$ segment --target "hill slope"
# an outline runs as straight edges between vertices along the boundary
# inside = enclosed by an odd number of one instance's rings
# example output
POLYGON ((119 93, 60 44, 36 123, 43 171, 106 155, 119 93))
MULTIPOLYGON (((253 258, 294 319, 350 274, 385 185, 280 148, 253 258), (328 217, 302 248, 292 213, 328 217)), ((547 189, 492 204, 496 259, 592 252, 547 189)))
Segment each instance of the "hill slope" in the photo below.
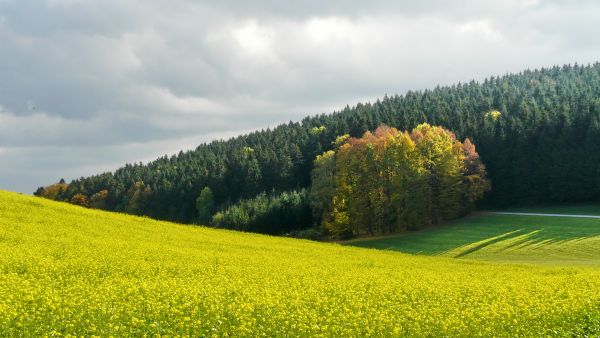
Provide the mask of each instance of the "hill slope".
POLYGON ((140 164, 126 165, 115 172, 74 180, 63 193, 55 194, 54 199, 70 201, 78 193, 90 198, 102 197, 98 204, 104 209, 147 215, 155 218, 191 222, 196 215, 195 201, 202 189, 208 186, 213 191, 217 206, 254 196, 263 191, 283 191, 309 186, 311 170, 315 156, 331 148, 336 137, 348 133, 355 138, 383 123, 401 130, 409 130, 424 122, 445 127, 456 133, 459 139, 471 138, 488 170, 493 186, 487 202, 493 205, 530 205, 542 202, 576 202, 600 199, 600 85, 600 63, 592 65, 556 67, 490 78, 480 83, 472 82, 422 91, 411 91, 401 96, 386 97, 373 103, 360 104, 332 114, 308 117, 297 123, 284 124, 272 130, 263 130, 231 139, 202 145, 193 151, 158 159, 145 165, 140 164))
MULTIPOLYGON (((534 216, 526 215, 511 215, 479 214, 471 217, 452 222, 447 225, 387 238, 358 240, 349 243, 355 246, 393 250, 408 253, 494 261, 539 263, 550 264, 573 264, 600 265, 600 219, 584 218, 534 216)), ((585 212, 598 215, 598 207, 590 206, 566 206, 561 208, 551 208, 521 209, 520 212, 560 212, 566 214, 575 214, 585 212)))
POLYGON ((434 335, 462 336, 485 335, 566 335, 600 333, 600 269, 588 267, 558 268, 493 264, 425 257, 205 228, 184 226, 124 215, 86 209, 36 198, 0 191, 0 332, 8 336, 36 336, 48 334, 107 335, 177 334, 197 336, 213 335, 288 336, 321 334, 325 336, 411 336, 434 335))

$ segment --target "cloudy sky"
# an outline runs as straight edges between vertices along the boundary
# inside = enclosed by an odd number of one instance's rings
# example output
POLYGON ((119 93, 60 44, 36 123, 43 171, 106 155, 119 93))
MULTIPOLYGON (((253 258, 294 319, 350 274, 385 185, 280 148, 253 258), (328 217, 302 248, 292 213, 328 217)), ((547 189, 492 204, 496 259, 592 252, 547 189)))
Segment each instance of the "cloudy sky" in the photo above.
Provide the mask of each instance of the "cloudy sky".
POLYGON ((276 1, 223 0, 219 1, 153 0, 0 0, 0 188, 30 193, 40 185, 114 169, 127 162, 147 161, 159 156, 193 148, 203 142, 234 135, 377 98, 387 94, 401 94, 410 89, 422 89, 533 68, 569 63, 592 63, 600 60, 600 3, 596 1, 454 1, 436 0, 404 1, 276 1))

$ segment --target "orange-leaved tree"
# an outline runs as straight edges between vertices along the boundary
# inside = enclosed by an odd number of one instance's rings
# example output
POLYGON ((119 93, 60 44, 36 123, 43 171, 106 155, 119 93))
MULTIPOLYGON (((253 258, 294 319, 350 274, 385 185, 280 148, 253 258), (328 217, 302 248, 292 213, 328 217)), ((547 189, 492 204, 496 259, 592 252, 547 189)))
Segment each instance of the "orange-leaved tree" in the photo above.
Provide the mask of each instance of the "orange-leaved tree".
POLYGON ((390 233, 402 229, 415 229, 457 217, 471 210, 474 204, 491 187, 485 176, 485 167, 481 162, 471 141, 467 139, 463 144, 457 140, 454 134, 443 128, 422 123, 409 133, 385 126, 379 127, 374 133, 366 132, 362 138, 340 138, 335 149, 318 156, 312 174, 311 204, 323 227, 334 237, 345 237, 360 234, 390 233))

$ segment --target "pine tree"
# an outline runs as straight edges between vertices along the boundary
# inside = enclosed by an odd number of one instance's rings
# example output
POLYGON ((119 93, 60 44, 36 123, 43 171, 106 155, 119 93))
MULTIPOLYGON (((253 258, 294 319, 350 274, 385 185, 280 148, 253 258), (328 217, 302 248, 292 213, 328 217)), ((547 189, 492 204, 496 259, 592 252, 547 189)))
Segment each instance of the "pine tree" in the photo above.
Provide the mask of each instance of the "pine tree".
POLYGON ((196 201, 197 219, 200 224, 208 224, 212 218, 215 206, 214 197, 212 190, 208 187, 204 187, 201 191, 196 201))

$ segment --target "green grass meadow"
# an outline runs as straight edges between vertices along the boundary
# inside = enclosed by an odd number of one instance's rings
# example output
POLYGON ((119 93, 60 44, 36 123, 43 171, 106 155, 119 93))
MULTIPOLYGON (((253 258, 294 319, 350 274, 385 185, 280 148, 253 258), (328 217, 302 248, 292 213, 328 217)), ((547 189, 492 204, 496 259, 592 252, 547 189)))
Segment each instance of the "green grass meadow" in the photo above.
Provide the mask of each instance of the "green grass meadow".
MULTIPOLYGON (((443 225, 415 232, 408 232, 396 236, 374 239, 360 239, 347 242, 351 245, 362 247, 392 250, 413 254, 493 261, 524 263, 563 264, 600 265, 600 219, 514 215, 504 215, 481 213, 443 225)), ((600 207, 591 205, 587 206, 579 206, 528 208, 514 210, 520 212, 580 214, 600 214, 600 207)))

